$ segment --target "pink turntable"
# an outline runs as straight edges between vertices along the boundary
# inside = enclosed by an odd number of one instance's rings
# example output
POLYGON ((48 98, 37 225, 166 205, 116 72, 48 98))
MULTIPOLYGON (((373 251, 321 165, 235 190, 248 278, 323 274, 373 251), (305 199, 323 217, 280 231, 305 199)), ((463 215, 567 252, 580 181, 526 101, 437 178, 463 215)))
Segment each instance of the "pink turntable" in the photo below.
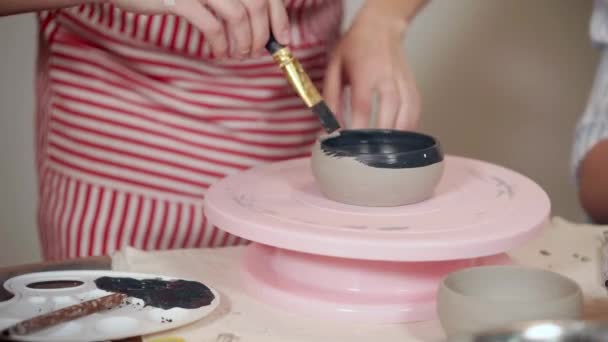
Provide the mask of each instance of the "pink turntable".
POLYGON ((481 161, 446 155, 444 175, 433 197, 425 202, 399 207, 358 207, 331 201, 322 196, 310 171, 309 159, 297 159, 257 167, 226 178, 212 186, 206 197, 206 210, 210 221, 220 228, 253 242, 247 249, 242 263, 245 287, 250 294, 264 302, 312 317, 380 323, 391 323, 427 320, 436 318, 435 296, 440 280, 450 272, 469 266, 510 263, 506 252, 534 237, 548 220, 551 202, 545 192, 531 180, 510 170, 481 161))

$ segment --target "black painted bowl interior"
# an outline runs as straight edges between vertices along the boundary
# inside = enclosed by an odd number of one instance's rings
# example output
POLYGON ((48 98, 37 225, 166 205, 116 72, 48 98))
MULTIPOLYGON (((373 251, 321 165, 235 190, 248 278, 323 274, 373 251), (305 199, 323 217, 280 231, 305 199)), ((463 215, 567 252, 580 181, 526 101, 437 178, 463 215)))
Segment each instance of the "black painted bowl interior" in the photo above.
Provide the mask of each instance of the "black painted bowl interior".
POLYGON ((443 154, 438 140, 432 136, 416 132, 394 130, 372 129, 357 129, 355 130, 342 130, 339 135, 325 139, 321 143, 321 149, 330 156, 343 157, 352 157, 371 166, 389 168, 409 168, 426 166, 437 163, 443 160, 443 154))

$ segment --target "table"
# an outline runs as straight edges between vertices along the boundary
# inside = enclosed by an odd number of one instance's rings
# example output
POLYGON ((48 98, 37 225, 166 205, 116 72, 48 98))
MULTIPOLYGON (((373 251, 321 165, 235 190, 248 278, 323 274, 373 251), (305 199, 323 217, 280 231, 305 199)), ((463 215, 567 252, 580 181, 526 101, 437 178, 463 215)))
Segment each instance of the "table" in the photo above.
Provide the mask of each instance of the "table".
MULTIPOLYGON (((121 271, 133 270, 209 280, 213 286, 228 295, 230 305, 221 309, 212 321, 196 323, 169 333, 165 336, 183 336, 186 340, 209 341, 219 333, 229 331, 240 335, 242 341, 320 341, 319 336, 330 331, 338 336, 340 328, 346 332, 331 341, 364 341, 364 335, 357 338, 346 338, 349 327, 342 325, 326 322, 296 322, 294 316, 252 300, 242 293, 239 282, 239 267, 243 247, 215 250, 182 250, 158 252, 146 252, 128 249, 112 258, 102 257, 0 268, 0 281, 19 274, 35 271, 67 269, 113 269, 121 271), (287 322, 290 327, 282 327, 287 322)), ((599 278, 599 260, 596 252, 600 242, 598 238, 608 228, 573 223, 555 217, 539 238, 511 252, 511 256, 516 262, 530 266, 544 268, 569 276, 580 284, 585 295, 585 319, 608 320, 608 295, 599 278)), ((352 330, 367 336, 375 335, 377 340, 395 341, 440 341, 438 321, 377 328, 356 326, 352 330)), ((145 341, 146 337, 129 340, 134 341, 145 341)))

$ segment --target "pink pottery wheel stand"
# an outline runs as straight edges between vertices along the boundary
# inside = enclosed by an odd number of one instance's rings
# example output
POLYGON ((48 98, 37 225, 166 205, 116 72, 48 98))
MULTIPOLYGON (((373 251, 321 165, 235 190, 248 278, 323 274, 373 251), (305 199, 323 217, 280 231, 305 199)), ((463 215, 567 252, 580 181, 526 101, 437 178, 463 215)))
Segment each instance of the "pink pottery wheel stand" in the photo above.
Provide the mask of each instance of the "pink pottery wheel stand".
POLYGON ((550 202, 545 192, 528 178, 507 169, 481 161, 447 155, 444 175, 433 198, 419 204, 387 208, 359 207, 333 202, 320 194, 310 170, 309 159, 297 159, 257 167, 225 178, 210 188, 206 198, 206 209, 209 220, 218 227, 253 242, 247 249, 243 263, 244 286, 249 293, 263 302, 309 316, 360 322, 391 323, 427 320, 436 318, 435 296, 440 281, 447 273, 469 266, 510 263, 505 252, 527 241, 536 235, 547 221, 550 213, 550 202))

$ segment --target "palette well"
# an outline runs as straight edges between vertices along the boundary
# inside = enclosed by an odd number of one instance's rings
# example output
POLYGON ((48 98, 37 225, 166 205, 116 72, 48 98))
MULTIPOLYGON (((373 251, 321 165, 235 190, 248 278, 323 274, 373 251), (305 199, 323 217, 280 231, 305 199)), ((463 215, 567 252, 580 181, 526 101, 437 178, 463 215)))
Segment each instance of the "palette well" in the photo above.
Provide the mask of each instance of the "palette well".
MULTIPOLYGON (((176 328, 204 318, 213 312, 219 306, 220 296, 216 290, 201 284, 208 292, 205 303, 201 302, 189 307, 180 302, 181 298, 172 298, 175 296, 167 293, 163 306, 145 295, 131 296, 119 307, 55 326, 36 333, 22 336, 12 336, 11 338, 18 341, 79 341, 86 340, 95 341, 120 339, 149 334, 176 328)), ((99 279, 130 279, 134 281, 142 280, 156 282, 178 280, 169 277, 145 274, 105 271, 63 271, 59 272, 44 272, 27 274, 6 280, 4 287, 15 296, 9 300, 0 303, 0 330, 27 319, 85 301, 105 296, 112 293, 101 289, 94 282, 99 279), (56 283, 62 282, 70 286, 59 288, 49 288, 43 283, 56 283), (34 287, 30 284, 42 284, 34 287)))
POLYGON ((244 285, 252 295, 267 303, 301 313, 307 316, 381 323, 418 321, 436 318, 435 299, 440 280, 450 272, 472 266, 504 264, 511 262, 504 253, 536 236, 548 219, 550 208, 548 196, 538 185, 526 177, 503 167, 476 160, 446 155, 444 174, 432 197, 424 202, 399 207, 360 207, 330 200, 321 194, 311 172, 310 158, 297 159, 257 167, 225 178, 210 188, 205 200, 206 212, 211 222, 222 229, 254 242, 249 246, 243 262, 244 285))

